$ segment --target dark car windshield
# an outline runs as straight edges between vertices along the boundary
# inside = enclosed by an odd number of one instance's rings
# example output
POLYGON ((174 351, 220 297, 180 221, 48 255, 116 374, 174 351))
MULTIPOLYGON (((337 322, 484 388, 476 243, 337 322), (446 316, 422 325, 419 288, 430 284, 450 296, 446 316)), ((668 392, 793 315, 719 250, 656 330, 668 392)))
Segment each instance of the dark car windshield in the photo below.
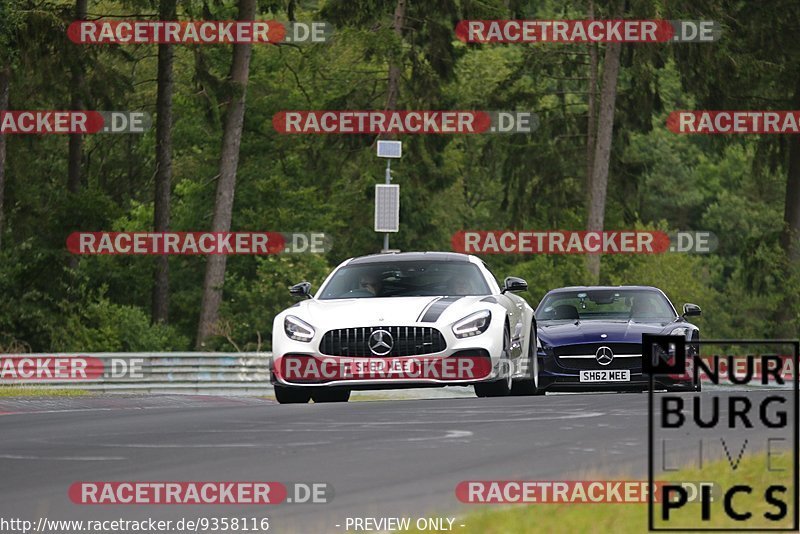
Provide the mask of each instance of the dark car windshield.
POLYGON ((561 320, 623 320, 650 321, 671 320, 675 318, 676 314, 670 303, 661 292, 650 290, 614 290, 560 291, 546 295, 537 308, 536 317, 538 321, 561 320))
POLYGON ((489 295, 490 290, 482 274, 476 265, 466 262, 422 261, 407 262, 400 261, 349 265, 339 269, 323 289, 319 296, 320 300, 351 298, 395 297, 418 296, 444 296, 489 295))

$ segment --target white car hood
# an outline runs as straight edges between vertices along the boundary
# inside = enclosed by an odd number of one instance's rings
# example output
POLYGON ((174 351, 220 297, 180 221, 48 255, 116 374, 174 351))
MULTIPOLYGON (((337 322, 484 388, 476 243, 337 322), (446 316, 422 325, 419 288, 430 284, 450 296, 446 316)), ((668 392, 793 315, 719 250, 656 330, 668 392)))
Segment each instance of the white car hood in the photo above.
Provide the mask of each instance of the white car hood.
POLYGON ((316 327, 324 329, 377 326, 399 326, 419 324, 424 313, 426 319, 424 323, 432 325, 443 322, 453 322, 476 310, 475 304, 487 296, 466 296, 464 297, 405 297, 367 298, 326 300, 307 300, 288 310, 288 314, 296 315, 316 327), (432 314, 426 314, 431 306, 438 306, 432 314))

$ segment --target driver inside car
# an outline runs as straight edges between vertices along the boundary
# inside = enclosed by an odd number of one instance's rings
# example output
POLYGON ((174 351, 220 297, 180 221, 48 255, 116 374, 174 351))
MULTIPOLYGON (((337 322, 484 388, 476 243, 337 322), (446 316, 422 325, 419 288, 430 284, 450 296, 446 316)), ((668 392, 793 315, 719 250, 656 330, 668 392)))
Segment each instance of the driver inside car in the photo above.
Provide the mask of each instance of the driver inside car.
POLYGON ((373 274, 365 274, 361 276, 359 284, 359 288, 366 291, 370 292, 373 296, 377 296, 381 291, 382 285, 378 277, 373 274))

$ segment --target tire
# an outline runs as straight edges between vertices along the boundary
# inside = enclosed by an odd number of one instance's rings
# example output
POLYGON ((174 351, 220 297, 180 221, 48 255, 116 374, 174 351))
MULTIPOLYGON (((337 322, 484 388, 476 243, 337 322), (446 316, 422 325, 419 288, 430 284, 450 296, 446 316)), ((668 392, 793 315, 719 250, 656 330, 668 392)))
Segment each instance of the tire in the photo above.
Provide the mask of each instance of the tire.
POLYGON ((351 391, 349 389, 341 388, 318 388, 311 393, 311 397, 315 403, 346 402, 349 400, 351 391))
MULTIPOLYGON (((700 343, 699 345, 700 338, 699 333, 695 332, 692 337, 692 340, 690 344, 690 347, 692 350, 693 355, 700 355, 700 343)), ((698 379, 696 385, 692 389, 692 391, 697 392, 702 392, 702 382, 698 379)))
POLYGON ((514 382, 511 389, 511 395, 518 396, 538 396, 545 395, 545 391, 538 387, 539 380, 538 375, 538 356, 536 351, 537 339, 534 326, 531 327, 531 336, 529 341, 528 360, 528 367, 530 370, 530 376, 522 380, 514 382))
MULTIPOLYGON (((475 383, 474 388, 476 396, 481 398, 488 397, 499 397, 508 396, 511 392, 513 380, 510 371, 507 378, 502 376, 500 379, 490 382, 475 383)), ((510 331, 507 323, 504 330, 503 349, 501 358, 505 360, 504 365, 508 363, 509 359, 510 341, 510 331)))
POLYGON ((274 384, 274 389, 276 400, 281 404, 296 404, 300 403, 304 404, 309 402, 311 398, 311 392, 305 388, 300 388, 288 387, 277 384, 274 384))

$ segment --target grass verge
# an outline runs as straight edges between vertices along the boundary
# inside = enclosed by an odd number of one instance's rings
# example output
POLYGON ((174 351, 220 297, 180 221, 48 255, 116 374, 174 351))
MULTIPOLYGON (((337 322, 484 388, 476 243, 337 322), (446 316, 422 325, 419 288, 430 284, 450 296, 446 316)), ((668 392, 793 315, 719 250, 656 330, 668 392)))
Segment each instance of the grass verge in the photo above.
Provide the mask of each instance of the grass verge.
POLYGON ((77 389, 60 389, 32 386, 8 385, 0 386, 0 398, 13 397, 76 397, 90 395, 89 391, 77 389))
MULTIPOLYGON (((734 508, 741 512, 750 511, 753 515, 749 521, 738 522, 725 516, 721 496, 715 493, 711 509, 711 521, 700 521, 700 503, 691 503, 672 513, 669 524, 660 520, 661 506, 655 504, 656 528, 764 528, 771 522, 764 518, 764 512, 777 512, 775 506, 764 501, 764 491, 771 485, 784 485, 788 492, 777 495, 787 506, 787 516, 784 520, 769 524, 770 528, 791 528, 794 499, 792 473, 792 455, 787 452, 774 455, 771 460, 771 467, 786 469, 778 472, 767 472, 766 454, 745 456, 734 472, 727 460, 708 463, 702 470, 689 468, 672 473, 660 480, 685 481, 709 481, 715 483, 715 490, 745 483, 753 488, 752 495, 738 494, 733 498, 734 508)), ((525 534, 537 532, 556 533, 611 532, 618 534, 648 532, 648 503, 621 504, 524 504, 504 505, 501 509, 496 505, 474 505, 477 510, 456 520, 455 525, 464 524, 464 528, 454 527, 457 532, 469 533, 476 532, 491 534, 525 534)), ((591 477, 598 481, 602 477, 591 477)))

